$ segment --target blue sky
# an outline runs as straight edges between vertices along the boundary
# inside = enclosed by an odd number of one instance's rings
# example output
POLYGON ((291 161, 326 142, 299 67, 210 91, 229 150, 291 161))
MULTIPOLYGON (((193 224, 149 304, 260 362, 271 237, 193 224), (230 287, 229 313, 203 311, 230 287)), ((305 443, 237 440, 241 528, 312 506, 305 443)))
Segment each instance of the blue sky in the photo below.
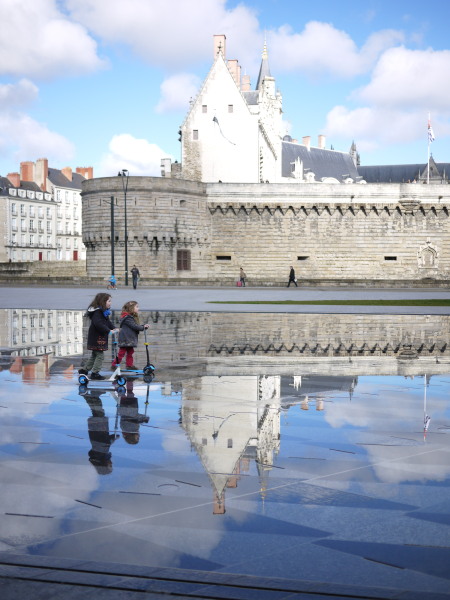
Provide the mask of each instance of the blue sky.
POLYGON ((94 166, 94 176, 115 175, 119 169, 128 168, 131 175, 159 175, 161 157, 181 158, 177 132, 186 114, 190 97, 194 96, 213 62, 212 35, 227 34, 227 58, 236 58, 255 86, 263 43, 267 39, 271 72, 283 97, 285 132, 298 139, 310 134, 314 146, 319 134, 325 134, 327 147, 347 151, 354 139, 364 164, 425 163, 427 159, 427 119, 430 112, 435 138, 430 148, 437 162, 450 162, 450 39, 448 35, 450 1, 430 0, 426 3, 415 0, 323 0, 317 3, 300 0, 126 0, 0 0, 1 33, 0 51, 0 176, 19 169, 20 162, 47 156, 52 167, 94 166))

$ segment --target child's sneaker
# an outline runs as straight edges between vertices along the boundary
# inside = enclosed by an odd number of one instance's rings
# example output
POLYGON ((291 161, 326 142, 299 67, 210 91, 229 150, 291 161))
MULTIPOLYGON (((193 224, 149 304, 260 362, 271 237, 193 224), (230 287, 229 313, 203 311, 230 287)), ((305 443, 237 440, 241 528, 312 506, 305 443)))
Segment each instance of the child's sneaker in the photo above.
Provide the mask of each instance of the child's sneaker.
POLYGON ((78 374, 83 375, 88 375, 88 370, 87 370, 83 368, 79 368, 81 369, 78 369, 78 374))
POLYGON ((91 379, 94 380, 102 380, 106 379, 105 376, 103 376, 99 373, 92 372, 91 375, 91 379))
POLYGON ((113 370, 113 371, 117 369, 118 365, 114 360, 111 364, 111 370, 113 370))

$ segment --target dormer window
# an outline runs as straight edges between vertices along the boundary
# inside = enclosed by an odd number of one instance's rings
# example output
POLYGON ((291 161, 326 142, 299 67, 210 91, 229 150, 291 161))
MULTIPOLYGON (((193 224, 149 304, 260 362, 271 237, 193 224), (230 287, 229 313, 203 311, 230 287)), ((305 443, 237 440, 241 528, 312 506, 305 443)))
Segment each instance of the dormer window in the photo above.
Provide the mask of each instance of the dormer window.
POLYGON ((202 113, 207 113, 207 105, 202 105, 202 113))
POLYGON ((231 103, 229 106, 228 104, 228 113, 233 113, 234 111, 234 107, 231 103))

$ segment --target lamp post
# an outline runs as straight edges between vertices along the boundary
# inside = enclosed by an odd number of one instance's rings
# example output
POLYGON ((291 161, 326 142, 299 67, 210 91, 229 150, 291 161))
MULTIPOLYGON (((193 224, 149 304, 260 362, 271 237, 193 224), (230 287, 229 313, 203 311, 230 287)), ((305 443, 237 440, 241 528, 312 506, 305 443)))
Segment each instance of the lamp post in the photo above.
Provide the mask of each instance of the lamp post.
POLYGON ((129 173, 128 169, 122 169, 117 175, 122 177, 122 184, 124 196, 124 219, 125 241, 125 285, 128 286, 128 242, 127 219, 127 193, 129 173))
POLYGON ((114 200, 115 202, 114 196, 111 196, 110 206, 111 210, 110 212, 111 238, 111 274, 113 277, 115 273, 114 254, 115 235, 114 228, 114 200))

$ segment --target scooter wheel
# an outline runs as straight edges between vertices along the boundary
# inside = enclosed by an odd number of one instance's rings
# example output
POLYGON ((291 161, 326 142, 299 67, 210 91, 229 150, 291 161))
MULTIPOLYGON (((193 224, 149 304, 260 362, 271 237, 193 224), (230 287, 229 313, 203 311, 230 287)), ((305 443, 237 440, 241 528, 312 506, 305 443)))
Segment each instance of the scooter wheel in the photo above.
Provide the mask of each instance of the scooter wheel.
POLYGON ((155 369, 154 365, 150 364, 145 367, 144 366, 143 373, 145 375, 151 375, 154 373, 155 369))
POLYGON ((125 387, 121 386, 119 386, 116 391, 120 395, 122 395, 126 393, 126 391, 125 387))
POLYGON ((79 384, 82 385, 87 385, 88 381, 89 381, 87 377, 88 376, 81 374, 83 375, 79 375, 78 380, 79 384))
POLYGON ((86 394, 87 390, 87 386, 85 385, 80 385, 79 388, 79 394, 82 395, 86 394))
POLYGON ((144 383, 151 383, 153 381, 154 377, 153 375, 144 375, 143 379, 144 383))
POLYGON ((122 376, 118 376, 120 377, 117 377, 116 381, 119 386, 124 386, 126 383, 126 378, 122 376))

